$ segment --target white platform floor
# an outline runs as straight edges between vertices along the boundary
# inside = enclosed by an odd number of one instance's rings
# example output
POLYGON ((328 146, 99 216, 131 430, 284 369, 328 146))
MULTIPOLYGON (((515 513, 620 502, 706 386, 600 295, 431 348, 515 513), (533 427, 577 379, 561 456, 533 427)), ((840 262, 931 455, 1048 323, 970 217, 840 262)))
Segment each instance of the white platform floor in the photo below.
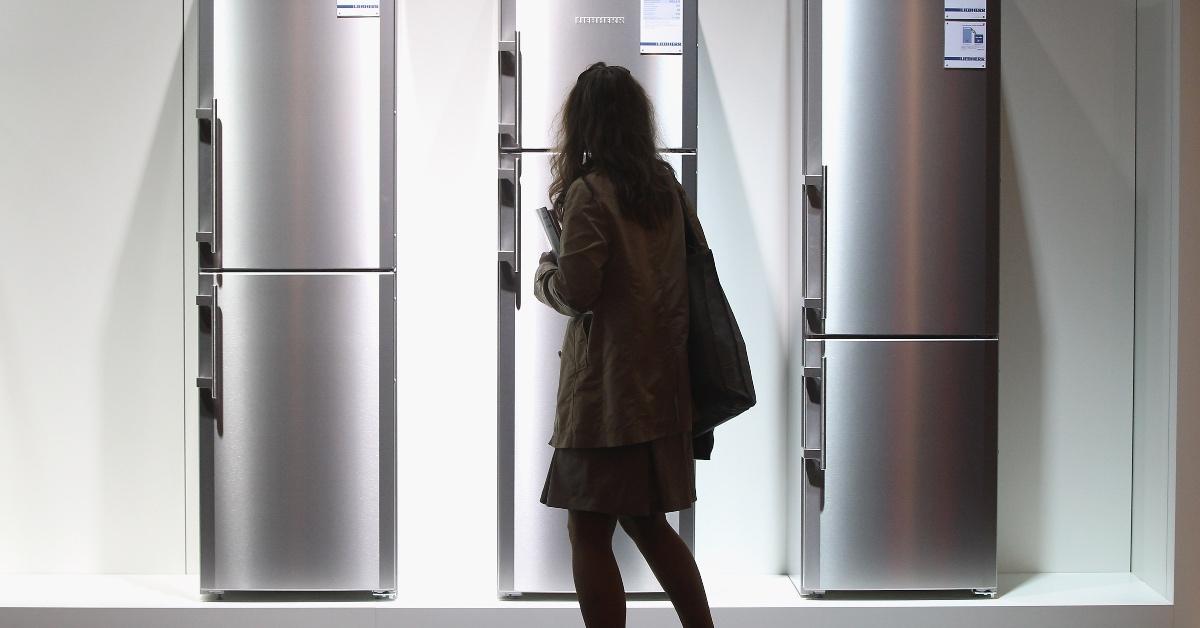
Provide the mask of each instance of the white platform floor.
MULTIPOLYGON (((229 626, 335 626, 339 628, 402 626, 449 628, 553 628, 582 626, 575 602, 563 599, 498 600, 491 591, 403 592, 394 602, 334 596, 319 599, 286 597, 232 597, 218 601, 200 597, 197 576, 120 576, 0 575, 0 628, 50 627, 229 626)), ((1167 601, 1131 574, 1006 574, 1001 577, 1000 593, 996 599, 965 597, 922 598, 863 596, 833 596, 819 601, 802 598, 788 576, 768 576, 725 580, 709 576, 707 584, 717 624, 723 628, 790 626, 852 627, 886 626, 890 628, 924 627, 987 628, 1012 627, 1169 628, 1172 608, 1167 601)), ((630 601, 629 628, 679 626, 668 601, 662 600, 630 601)))

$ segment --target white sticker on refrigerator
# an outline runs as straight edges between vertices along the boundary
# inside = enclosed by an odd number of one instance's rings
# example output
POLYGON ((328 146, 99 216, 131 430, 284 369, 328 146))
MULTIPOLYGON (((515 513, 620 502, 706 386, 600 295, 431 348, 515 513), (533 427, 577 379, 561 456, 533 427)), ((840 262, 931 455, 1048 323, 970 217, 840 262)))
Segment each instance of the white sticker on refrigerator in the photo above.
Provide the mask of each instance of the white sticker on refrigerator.
POLYGON ((360 2, 340 1, 336 3, 336 13, 338 18, 365 17, 379 17, 380 13, 379 2, 360 2))
POLYGON ((683 0, 641 0, 640 37, 640 54, 650 54, 682 55, 683 51, 683 0))
POLYGON ((945 20, 974 20, 972 21, 985 20, 987 17, 987 0, 945 0, 945 20))
POLYGON ((945 21, 944 68, 953 68, 980 69, 986 68, 986 53, 987 47, 986 22, 978 21, 945 21))

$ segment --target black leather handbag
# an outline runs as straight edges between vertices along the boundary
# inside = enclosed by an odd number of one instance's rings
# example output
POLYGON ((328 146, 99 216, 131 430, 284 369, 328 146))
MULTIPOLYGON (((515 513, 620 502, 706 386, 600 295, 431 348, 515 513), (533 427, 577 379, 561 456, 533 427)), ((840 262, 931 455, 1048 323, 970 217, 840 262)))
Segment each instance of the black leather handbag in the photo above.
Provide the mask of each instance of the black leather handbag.
POLYGON ((693 404, 693 430, 695 458, 708 459, 712 448, 712 430, 744 412, 755 405, 756 399, 745 343, 718 277, 712 250, 700 243, 687 211, 687 201, 680 189, 683 204, 689 296, 689 320, 688 355, 693 404))

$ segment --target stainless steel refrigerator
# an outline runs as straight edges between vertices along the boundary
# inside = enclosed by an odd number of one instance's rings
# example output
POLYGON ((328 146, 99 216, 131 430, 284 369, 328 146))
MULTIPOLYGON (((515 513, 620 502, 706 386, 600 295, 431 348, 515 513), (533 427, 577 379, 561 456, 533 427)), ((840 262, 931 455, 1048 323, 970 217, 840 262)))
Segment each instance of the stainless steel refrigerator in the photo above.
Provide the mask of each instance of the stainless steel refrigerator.
POLYGON ((796 386, 802 415, 801 588, 808 595, 837 590, 970 590, 991 595, 996 589, 997 407, 997 286, 999 2, 923 0, 808 0, 805 4, 804 162, 806 190, 803 212, 803 278, 793 307, 803 308, 803 368, 796 386), (963 69, 951 45, 972 43, 986 29, 986 68, 963 69), (986 9, 986 19, 973 10, 969 43, 949 10, 974 5, 986 9))
MULTIPOLYGON (((542 506, 539 499, 553 449, 547 444, 552 430, 559 369, 559 354, 567 319, 533 299, 532 282, 540 254, 548 248, 535 209, 549 205, 550 161, 554 147, 554 118, 579 73, 596 61, 627 67, 649 92, 658 117, 661 151, 671 162, 690 196, 696 197, 696 0, 502 0, 499 38, 498 291, 498 586, 501 596, 510 597, 528 593, 574 593, 565 511, 542 506)), ((618 529, 614 543, 625 587, 628 592, 662 591, 632 542, 618 529)), ((693 511, 669 517, 690 545, 693 534, 693 511)))
POLYGON ((200 389, 200 573, 202 591, 369 591, 386 596, 395 590, 395 424, 394 1, 339 3, 323 0, 201 0, 199 4, 198 201, 200 389))

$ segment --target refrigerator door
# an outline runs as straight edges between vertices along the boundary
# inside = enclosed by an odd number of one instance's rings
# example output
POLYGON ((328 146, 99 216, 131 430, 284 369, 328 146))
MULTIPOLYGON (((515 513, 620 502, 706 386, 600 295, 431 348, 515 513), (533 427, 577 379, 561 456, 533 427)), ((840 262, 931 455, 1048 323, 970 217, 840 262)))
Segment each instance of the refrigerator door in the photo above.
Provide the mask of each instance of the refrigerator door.
MULTIPOLYGON (((501 0, 501 147, 507 149, 549 149, 555 147, 554 122, 565 99, 580 73, 596 61, 627 67, 645 88, 654 105, 659 125, 659 145, 667 149, 696 149, 696 0, 501 0), (682 33, 682 54, 642 54, 643 31, 641 18, 644 5, 648 10, 679 11, 682 33)), ((655 39, 647 29, 645 39, 655 39)))
POLYGON ((386 273, 257 274, 229 273, 201 276, 201 386, 206 394, 201 394, 201 587, 205 590, 386 590, 395 588, 395 462, 394 275, 386 273))
POLYGON ((820 114, 811 118, 818 123, 820 162, 810 144, 810 163, 827 165, 823 199, 824 232, 820 238, 810 229, 810 240, 824 240, 824 256, 809 256, 809 269, 821 267, 825 272, 808 274, 811 281, 827 281, 820 293, 825 335, 994 336, 997 332, 997 184, 994 124, 997 119, 995 73, 998 58, 990 58, 988 71, 943 68, 944 8, 943 0, 839 0, 822 4, 820 114))
MULTIPOLYGON (((211 186, 211 194, 202 189, 201 226, 201 263, 204 268, 275 270, 389 269, 394 267, 391 180, 394 30, 387 19, 369 17, 339 18, 336 3, 328 0, 202 0, 201 5, 200 97, 202 186, 211 186)), ((384 0, 384 15, 392 15, 389 0, 384 0)))
MULTIPOLYGON (((541 252, 550 249, 535 210, 551 204, 546 193, 550 182, 549 153, 504 156, 501 165, 500 198, 501 249, 499 304, 499 407, 499 540, 500 551, 499 588, 501 593, 574 593, 565 510, 550 508, 539 502, 553 449, 547 443, 552 433, 559 374, 559 355, 568 319, 535 299, 532 284, 541 252), (519 259, 519 274, 508 260, 519 259)), ((662 590, 632 541, 618 528, 613 542, 627 592, 656 592, 662 590)), ((692 510, 667 516, 690 545, 692 536, 692 510)), ((670 159, 678 173, 695 167, 694 156, 670 155, 670 159)), ((683 176, 691 184, 692 176, 683 176)))
POLYGON ((994 589, 997 585, 996 561, 997 437, 996 340, 810 340, 805 343, 805 372, 812 385, 805 386, 805 482, 804 486, 802 584, 805 591, 860 590, 994 589))

